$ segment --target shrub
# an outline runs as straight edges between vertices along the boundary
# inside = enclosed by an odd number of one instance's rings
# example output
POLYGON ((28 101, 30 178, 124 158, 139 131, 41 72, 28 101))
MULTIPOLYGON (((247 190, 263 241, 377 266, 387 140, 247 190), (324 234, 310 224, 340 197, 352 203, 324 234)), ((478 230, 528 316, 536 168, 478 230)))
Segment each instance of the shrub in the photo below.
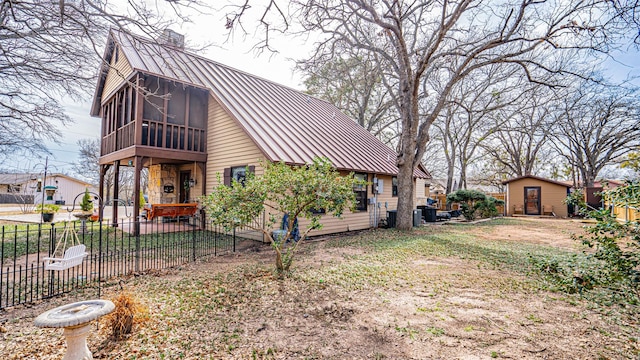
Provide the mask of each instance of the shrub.
POLYGON ((93 210, 93 203, 89 192, 88 189, 85 189, 85 192, 80 204, 80 207, 83 212, 89 212, 93 210))
MULTIPOLYGON (((531 259, 535 269, 543 274, 562 291, 572 293, 577 291, 590 290, 605 296, 605 302, 620 304, 622 309, 628 313, 637 312, 640 301, 640 226, 637 220, 620 222, 613 216, 610 209, 603 209, 583 212, 587 216, 597 221, 594 225, 586 227, 586 234, 574 238, 596 251, 578 256, 568 260, 550 259, 531 259)), ((640 202, 640 185, 636 182, 615 189, 603 192, 603 197, 608 203, 620 206, 638 206, 640 202)), ((581 200, 577 197, 573 200, 581 200)))
MULTIPOLYGON (((481 208, 485 209, 485 212, 490 212, 490 204, 487 203, 487 196, 481 192, 476 190, 459 190, 448 195, 447 196, 447 202, 455 202, 460 203, 460 210, 465 219, 470 221, 475 219, 479 209, 481 208)), ((498 211, 495 208, 495 203, 493 203, 493 208, 497 214, 498 211)))
POLYGON ((113 338, 119 340, 132 333, 133 327, 136 324, 140 324, 147 320, 148 316, 148 312, 147 308, 140 304, 136 298, 130 293, 126 291, 122 291, 116 298, 112 300, 115 306, 115 310, 113 312, 106 316, 106 320, 110 329, 111 329, 113 338))
POLYGON ((289 271, 296 249, 312 230, 321 228, 321 214, 316 210, 321 209, 327 214, 340 217, 345 209, 351 208, 355 203, 354 187, 365 185, 364 181, 358 180, 351 176, 341 176, 327 158, 316 158, 311 164, 300 166, 291 166, 284 163, 264 163, 264 174, 258 177, 249 172, 244 182, 233 181, 231 186, 219 185, 203 201, 212 222, 229 230, 236 226, 245 226, 263 233, 270 242, 276 253, 276 270, 280 276, 289 271), (305 218, 311 221, 308 227, 299 233, 299 239, 294 239, 297 218, 305 218), (273 231, 281 228, 280 224, 284 214, 287 214, 286 232, 280 236, 274 236, 273 231), (270 208, 267 219, 262 227, 256 226, 255 219, 261 217, 265 210, 270 208))
POLYGON ((505 201, 494 198, 488 195, 484 200, 476 203, 476 210, 480 213, 481 217, 485 218, 494 217, 500 215, 497 209, 497 205, 503 205, 505 201))
POLYGON ((49 214, 53 214, 57 213, 60 209, 60 205, 50 204, 38 204, 36 207, 36 212, 39 213, 49 214))

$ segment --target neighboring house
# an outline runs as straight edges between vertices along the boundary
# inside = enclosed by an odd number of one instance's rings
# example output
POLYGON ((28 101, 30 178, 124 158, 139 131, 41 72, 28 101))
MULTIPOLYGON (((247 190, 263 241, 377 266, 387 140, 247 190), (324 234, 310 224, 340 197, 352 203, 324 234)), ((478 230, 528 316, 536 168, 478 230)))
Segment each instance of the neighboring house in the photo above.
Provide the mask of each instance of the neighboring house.
POLYGON ((506 213, 508 216, 517 215, 550 215, 560 217, 568 217, 568 206, 563 203, 569 193, 571 186, 565 183, 531 175, 509 179, 503 182, 506 187, 506 213))
POLYGON ((605 179, 595 180, 594 187, 597 188, 601 188, 604 190, 612 190, 625 185, 625 181, 623 180, 605 179))
MULTIPOLYGON (((91 191, 97 191, 94 186, 81 180, 62 174, 48 174, 45 180, 43 174, 33 173, 13 173, 9 174, 0 174, 0 194, 14 195, 6 199, 12 199, 18 203, 33 203, 37 204, 41 203, 44 198, 45 203, 71 204, 78 194, 83 194, 87 188, 91 191)), ((80 204, 81 196, 76 200, 76 204, 80 204)))
MULTIPOLYGON (((354 189, 358 199, 358 211, 344 215, 345 221, 326 217, 322 234, 368 228, 377 224, 378 219, 386 217, 386 210, 395 210, 397 205, 396 153, 331 104, 298 91, 184 51, 181 37, 173 32, 166 32, 165 46, 118 31, 111 31, 103 58, 104 62, 95 93, 91 115, 102 117, 101 168, 102 177, 111 165, 117 177, 119 165, 134 165, 137 175, 144 166, 149 169, 148 197, 151 204, 194 202, 221 181, 230 182, 232 178, 242 179, 249 170, 262 175, 261 161, 279 162, 295 165, 310 163, 314 157, 325 156, 345 175, 351 172, 375 185, 354 189)), ((414 206, 425 201, 425 182, 431 177, 423 166, 414 171, 415 187, 414 206)), ((134 179, 135 193, 139 193, 139 178, 134 179)))
POLYGON ((431 179, 430 184, 430 194, 434 196, 436 195, 445 194, 446 190, 446 184, 447 180, 445 179, 431 179))

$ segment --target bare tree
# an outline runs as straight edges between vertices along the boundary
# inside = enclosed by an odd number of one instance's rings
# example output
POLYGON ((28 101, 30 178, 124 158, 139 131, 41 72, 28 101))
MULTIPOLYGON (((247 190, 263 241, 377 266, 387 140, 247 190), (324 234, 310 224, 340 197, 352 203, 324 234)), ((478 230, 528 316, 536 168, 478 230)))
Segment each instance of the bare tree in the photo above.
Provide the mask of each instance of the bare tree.
POLYGON ((455 173, 457 169, 459 188, 467 189, 467 170, 471 162, 478 162, 478 150, 489 136, 500 129, 504 121, 490 121, 490 115, 518 100, 522 93, 520 89, 523 85, 519 78, 512 79, 513 72, 501 72, 500 66, 494 65, 480 70, 475 78, 467 78, 460 82, 451 93, 452 99, 448 102, 442 115, 434 125, 443 140, 443 145, 447 162, 447 182, 446 189, 447 193, 451 192, 455 173))
POLYGON ((578 170, 581 176, 584 186, 592 187, 600 171, 607 165, 622 161, 625 156, 640 148, 640 102, 637 91, 621 88, 614 88, 581 82, 572 89, 571 95, 567 97, 556 122, 554 137, 558 152, 564 156, 568 162, 578 170))
MULTIPOLYGON (((100 176, 100 167, 99 163, 100 151, 100 139, 82 139, 78 140, 77 144, 79 147, 79 160, 74 163, 73 166, 75 172, 78 177, 83 178, 93 184, 98 184, 100 176)), ((113 168, 109 168, 104 178, 105 180, 104 185, 106 190, 105 199, 103 200, 109 200, 111 196, 111 190, 114 184, 113 173, 113 168)))
POLYGON ((557 64, 559 58, 553 54, 565 50, 594 49, 606 52, 607 41, 615 36, 611 31, 620 30, 620 21, 625 20, 614 7, 618 4, 605 1, 544 2, 507 0, 499 3, 468 0, 448 1, 420 1, 316 0, 312 1, 298 1, 302 23, 306 31, 319 31, 325 34, 318 44, 313 61, 326 61, 338 55, 336 50, 347 47, 370 52, 384 71, 383 79, 394 101, 394 105, 400 114, 402 131, 399 142, 399 154, 396 162, 399 169, 398 184, 398 228, 407 229, 412 227, 413 187, 413 170, 421 161, 429 139, 429 129, 444 109, 456 84, 484 67, 496 64, 520 69, 530 81, 554 84, 549 76, 568 72, 557 64), (443 86, 441 92, 423 84, 436 77, 443 86), (421 102, 428 103, 428 110, 421 113, 421 102))
POLYGON ((285 1, 270 0, 266 1, 238 0, 228 0, 218 11, 226 14, 226 20, 225 27, 228 29, 227 38, 229 42, 237 32, 244 39, 251 35, 251 31, 247 30, 243 21, 248 15, 253 6, 258 7, 258 13, 253 17, 249 16, 251 24, 248 29, 254 29, 255 33, 261 34, 253 48, 259 53, 263 51, 278 52, 271 43, 273 33, 279 34, 283 34, 289 31, 291 16, 289 13, 289 8, 284 6, 285 1), (258 22, 256 27, 254 22, 258 22))
POLYGON ((381 78, 381 72, 376 63, 366 55, 351 54, 346 50, 347 57, 337 58, 325 63, 305 62, 298 63, 298 67, 305 76, 304 84, 308 93, 321 98, 335 105, 343 112, 380 139, 390 145, 395 145, 394 141, 398 135, 393 125, 398 121, 398 116, 396 111, 381 78))
POLYGON ((187 21, 184 10, 204 8, 197 0, 167 1, 148 6, 148 2, 127 1, 118 9, 105 0, 76 0, 0 1, 0 157, 24 150, 28 152, 46 152, 44 141, 60 138, 60 126, 67 124, 71 121, 60 104, 59 99, 64 97, 75 101, 90 94, 95 85, 95 73, 99 66, 107 32, 111 28, 142 32, 157 39, 163 30, 176 22, 187 21), (162 13, 171 14, 170 18, 162 17, 162 13))
POLYGON ((528 175, 535 175, 544 165, 549 163, 552 147, 548 140, 555 119, 553 115, 554 101, 559 100, 545 86, 535 85, 524 91, 520 101, 511 103, 507 106, 491 114, 492 121, 501 125, 495 131, 488 135, 488 139, 483 145, 483 149, 494 164, 502 169, 507 177, 516 177, 528 175))

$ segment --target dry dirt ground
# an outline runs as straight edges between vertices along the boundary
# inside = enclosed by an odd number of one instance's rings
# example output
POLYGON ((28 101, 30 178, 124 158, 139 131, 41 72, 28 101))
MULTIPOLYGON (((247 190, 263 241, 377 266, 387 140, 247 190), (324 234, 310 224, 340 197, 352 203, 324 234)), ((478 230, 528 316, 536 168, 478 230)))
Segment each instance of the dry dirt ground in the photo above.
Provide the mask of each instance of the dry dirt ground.
MULTIPOLYGON (((489 359, 638 359, 638 334, 632 334, 637 323, 624 326, 594 310, 581 297, 542 290, 526 273, 448 252, 446 245, 437 249, 427 240, 414 242, 409 245, 372 246, 361 238, 404 236, 394 231, 384 230, 350 236, 337 236, 307 243, 297 257, 293 275, 280 281, 272 272, 273 252, 269 247, 252 245, 232 256, 220 257, 175 269, 126 279, 124 287, 148 309, 148 316, 125 340, 115 341, 109 337, 110 329, 104 320, 93 328, 88 343, 96 359, 489 359)), ((429 226, 413 232, 426 236, 467 237, 477 244, 491 243, 557 247, 578 252, 578 246, 569 234, 581 232, 582 224, 564 220, 503 220, 499 225, 467 226, 429 226)), ((36 328, 32 322, 38 314, 54 306, 97 296, 95 288, 84 292, 27 307, 14 308, 0 314, 0 359, 61 359, 65 347, 61 330, 36 328)), ((112 298, 120 292, 118 285, 103 289, 103 297, 112 298)))

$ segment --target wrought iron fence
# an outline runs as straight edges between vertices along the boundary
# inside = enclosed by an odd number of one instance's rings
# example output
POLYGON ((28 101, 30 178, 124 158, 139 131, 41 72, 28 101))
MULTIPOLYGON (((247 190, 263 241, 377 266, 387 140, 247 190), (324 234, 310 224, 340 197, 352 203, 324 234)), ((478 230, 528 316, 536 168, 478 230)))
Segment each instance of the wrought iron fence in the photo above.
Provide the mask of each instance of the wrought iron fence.
POLYGON ((48 298, 62 294, 89 284, 102 282, 120 276, 156 269, 164 269, 194 261, 199 258, 226 254, 235 251, 236 241, 236 231, 225 233, 223 229, 208 225, 194 217, 184 221, 167 222, 162 219, 147 221, 120 220, 116 225, 105 222, 88 222, 85 230, 78 222, 50 224, 6 225, 0 228, 0 309, 48 298), (63 270, 45 270, 45 257, 52 257, 57 244, 62 240, 64 225, 73 227, 81 243, 85 245, 88 255, 79 266, 63 270))

